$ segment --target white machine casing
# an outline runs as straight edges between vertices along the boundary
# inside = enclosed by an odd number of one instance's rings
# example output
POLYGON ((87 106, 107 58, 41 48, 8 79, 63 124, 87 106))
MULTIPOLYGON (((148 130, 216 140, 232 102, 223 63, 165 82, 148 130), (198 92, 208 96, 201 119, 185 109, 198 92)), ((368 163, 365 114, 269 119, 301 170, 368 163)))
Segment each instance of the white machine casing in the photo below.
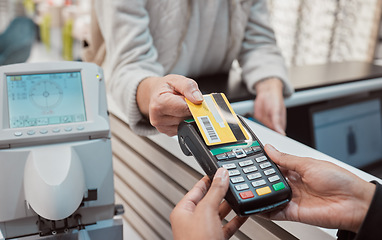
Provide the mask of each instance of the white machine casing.
POLYGON ((95 64, 79 62, 54 62, 50 63, 17 64, 0 67, 0 88, 2 92, 0 97, 0 231, 5 238, 21 237, 35 234, 46 235, 64 232, 76 228, 80 225, 85 226, 106 219, 113 219, 115 214, 112 157, 105 85, 102 69, 95 64), (10 123, 6 76, 13 75, 53 74, 65 72, 80 72, 86 113, 86 120, 79 122, 62 123, 57 125, 48 125, 11 128, 10 123), (28 133, 32 130, 33 134, 28 133))

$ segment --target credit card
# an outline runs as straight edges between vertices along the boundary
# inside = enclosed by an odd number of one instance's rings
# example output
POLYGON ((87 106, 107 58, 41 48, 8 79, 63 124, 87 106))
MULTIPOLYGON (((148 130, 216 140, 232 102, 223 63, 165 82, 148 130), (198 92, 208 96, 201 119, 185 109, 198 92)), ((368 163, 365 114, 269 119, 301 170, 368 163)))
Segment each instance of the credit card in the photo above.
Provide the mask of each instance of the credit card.
POLYGON ((198 105, 192 103, 186 99, 187 104, 207 146, 217 145, 221 144, 237 142, 250 139, 248 135, 240 121, 237 117, 224 93, 211 93, 213 94, 203 95, 204 101, 198 105))

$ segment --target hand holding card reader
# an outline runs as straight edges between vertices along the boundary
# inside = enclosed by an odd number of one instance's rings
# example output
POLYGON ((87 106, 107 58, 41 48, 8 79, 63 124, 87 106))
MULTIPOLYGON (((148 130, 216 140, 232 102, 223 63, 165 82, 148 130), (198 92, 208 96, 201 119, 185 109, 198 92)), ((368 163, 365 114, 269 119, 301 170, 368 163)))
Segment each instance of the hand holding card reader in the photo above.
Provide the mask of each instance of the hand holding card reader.
POLYGON ((274 209, 288 203, 291 197, 291 191, 290 187, 278 168, 271 160, 265 152, 261 143, 242 118, 234 113, 229 103, 224 94, 203 95, 205 100, 201 105, 195 105, 187 101, 194 118, 195 119, 185 121, 180 124, 178 130, 178 138, 182 151, 187 155, 193 155, 211 180, 218 168, 223 167, 229 171, 230 184, 225 198, 232 208, 238 215, 243 216, 254 214, 274 209))

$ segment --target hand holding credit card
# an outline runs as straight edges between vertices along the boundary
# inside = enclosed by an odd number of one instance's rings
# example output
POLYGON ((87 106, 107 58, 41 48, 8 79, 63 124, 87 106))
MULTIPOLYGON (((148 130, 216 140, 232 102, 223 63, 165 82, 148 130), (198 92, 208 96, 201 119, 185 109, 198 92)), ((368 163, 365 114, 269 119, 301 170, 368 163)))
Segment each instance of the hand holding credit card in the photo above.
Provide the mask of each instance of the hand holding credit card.
POLYGON ((242 140, 248 140, 248 135, 230 105, 226 97, 223 93, 211 93, 213 94, 203 95, 204 101, 198 105, 192 103, 186 99, 186 101, 193 116, 201 132, 205 142, 208 146, 221 144, 235 142, 242 140))

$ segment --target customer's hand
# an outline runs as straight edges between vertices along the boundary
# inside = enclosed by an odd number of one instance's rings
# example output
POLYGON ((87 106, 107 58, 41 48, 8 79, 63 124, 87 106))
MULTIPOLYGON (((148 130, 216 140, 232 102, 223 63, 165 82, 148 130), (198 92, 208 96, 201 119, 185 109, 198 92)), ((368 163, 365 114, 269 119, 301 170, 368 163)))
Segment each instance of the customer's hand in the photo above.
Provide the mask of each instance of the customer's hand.
POLYGON ((286 123, 286 109, 284 104, 283 91, 283 84, 280 79, 275 78, 271 78, 260 82, 255 85, 256 93, 256 98, 254 102, 254 117, 266 126, 281 134, 285 135, 286 123))
POLYGON ((227 169, 219 168, 215 175, 212 184, 207 176, 200 180, 183 198, 176 206, 171 214, 170 219, 172 227, 174 239, 191 240, 199 239, 200 240, 206 239, 210 240, 217 239, 229 239, 247 219, 246 217, 236 217, 222 227, 222 219, 232 210, 225 201, 222 204, 221 202, 225 195, 228 188, 229 180, 227 169))
POLYGON ((137 100, 138 106, 142 114, 149 118, 151 125, 155 127, 160 132, 172 136, 177 134, 177 128, 180 122, 191 115, 190 111, 184 98, 186 98, 195 104, 199 104, 203 102, 203 97, 195 81, 180 75, 169 75, 162 77, 150 77, 143 80, 139 85, 137 91, 137 100))
POLYGON ((263 215, 274 220, 288 220, 301 222, 328 228, 335 228, 357 232, 366 215, 375 191, 375 185, 365 181, 348 171, 332 163, 313 159, 294 156, 279 152, 270 145, 266 145, 265 149, 270 158, 279 165, 287 178, 293 193, 291 202, 283 209, 263 215))

